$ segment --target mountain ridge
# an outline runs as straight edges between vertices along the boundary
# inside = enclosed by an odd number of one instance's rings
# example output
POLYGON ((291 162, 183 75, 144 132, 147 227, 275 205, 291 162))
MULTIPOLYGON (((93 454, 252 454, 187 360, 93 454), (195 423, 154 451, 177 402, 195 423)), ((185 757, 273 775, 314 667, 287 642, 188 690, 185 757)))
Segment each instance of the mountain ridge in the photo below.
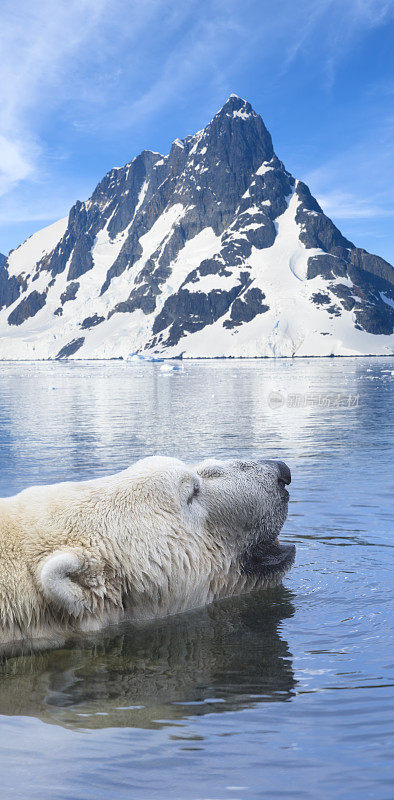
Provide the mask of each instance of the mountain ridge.
POLYGON ((0 358, 125 358, 137 353, 150 357, 270 356, 372 354, 394 354, 394 270, 388 262, 361 249, 345 238, 312 196, 308 187, 289 173, 274 152, 271 136, 261 118, 248 102, 233 94, 203 130, 173 142, 167 157, 145 149, 123 167, 111 169, 98 184, 87 202, 76 201, 68 217, 34 234, 0 265, 0 358))

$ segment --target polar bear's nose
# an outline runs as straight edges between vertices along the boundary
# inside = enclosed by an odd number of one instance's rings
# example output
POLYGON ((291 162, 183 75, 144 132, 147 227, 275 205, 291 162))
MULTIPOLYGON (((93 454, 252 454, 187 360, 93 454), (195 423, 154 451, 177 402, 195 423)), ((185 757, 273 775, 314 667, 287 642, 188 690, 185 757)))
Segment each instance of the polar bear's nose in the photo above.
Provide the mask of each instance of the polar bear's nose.
POLYGON ((278 481, 281 481, 288 486, 291 482, 291 473, 290 469, 286 463, 282 461, 268 460, 263 463, 271 464, 277 467, 278 471, 278 481))
POLYGON ((279 471, 279 477, 284 481, 287 486, 291 483, 291 473, 290 469, 286 463, 281 461, 276 461, 279 471))

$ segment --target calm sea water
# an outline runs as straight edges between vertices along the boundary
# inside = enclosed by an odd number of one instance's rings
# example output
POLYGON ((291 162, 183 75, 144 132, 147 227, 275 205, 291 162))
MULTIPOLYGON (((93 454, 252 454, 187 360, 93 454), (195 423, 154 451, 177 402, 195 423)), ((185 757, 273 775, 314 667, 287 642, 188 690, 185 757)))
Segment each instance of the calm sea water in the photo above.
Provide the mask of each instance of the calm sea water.
POLYGON ((280 589, 221 602, 210 607, 136 628, 125 625, 111 638, 102 636, 56 651, 11 659, 0 667, 0 789, 2 798, 49 800, 190 800, 254 800, 258 798, 354 799, 392 800, 394 796, 393 390, 394 360, 367 358, 192 362, 175 372, 164 371, 161 364, 103 363, 2 364, 0 382, 0 495, 13 494, 27 485, 98 476, 124 468, 136 459, 156 452, 192 460, 208 457, 279 457, 290 464, 293 474, 290 509, 281 539, 297 544, 296 564, 280 589))

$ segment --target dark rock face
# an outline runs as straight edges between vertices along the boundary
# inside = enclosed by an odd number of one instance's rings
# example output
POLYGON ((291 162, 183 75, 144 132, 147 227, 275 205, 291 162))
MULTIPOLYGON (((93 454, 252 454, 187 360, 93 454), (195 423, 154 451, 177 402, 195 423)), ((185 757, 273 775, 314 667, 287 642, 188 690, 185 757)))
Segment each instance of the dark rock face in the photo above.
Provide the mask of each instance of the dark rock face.
MULTIPOLYGON (((344 310, 353 312, 356 327, 369 333, 391 335, 394 328, 394 311, 389 302, 394 300, 394 268, 381 258, 355 247, 353 243, 345 239, 329 218, 325 215, 305 184, 298 183, 296 190, 301 202, 297 212, 296 221, 302 226, 300 238, 307 248, 317 247, 323 250, 324 254, 311 256, 308 262, 307 279, 312 280, 319 276, 328 282, 329 291, 341 301, 341 305, 344 310), (336 281, 341 278, 347 278, 353 285, 353 287, 336 281)), ((342 310, 334 303, 325 308, 331 315, 340 316, 342 310)), ((312 296, 313 301, 319 303, 318 298, 318 293, 312 296)))
POLYGON ((392 334, 394 327, 394 309, 387 306, 381 307, 370 308, 363 306, 357 306, 355 309, 355 315, 358 325, 365 330, 371 333, 388 335, 392 334))
POLYGON ((66 302, 74 300, 77 294, 80 284, 77 282, 72 282, 68 284, 66 289, 60 296, 60 300, 63 306, 66 302))
POLYGON ((60 359, 67 358, 72 355, 76 353, 82 346, 85 340, 85 337, 81 337, 76 339, 75 339, 63 347, 61 349, 56 356, 56 359, 60 359))
POLYGON ((104 321, 105 317, 103 316, 99 316, 96 314, 92 315, 94 316, 87 317, 82 321, 81 326, 82 329, 89 329, 99 324, 104 321))
POLYGON ((136 232, 134 235, 130 234, 121 251, 116 259, 108 271, 100 293, 102 295, 107 291, 113 278, 121 275, 127 268, 131 269, 134 264, 142 254, 142 249, 136 232))
POLYGON ((330 305, 331 306, 326 307, 326 311, 330 314, 331 318, 334 316, 341 316, 341 311, 339 307, 334 304, 330 305))
POLYGON ((34 316, 45 305, 46 297, 46 293, 39 293, 34 290, 25 298, 18 305, 11 313, 8 318, 8 325, 20 325, 27 319, 34 316))
POLYGON ((269 310, 269 306, 261 302, 265 299, 265 295, 259 288, 255 287, 248 290, 240 297, 233 302, 231 307, 230 320, 226 320, 223 324, 225 328, 232 328, 240 325, 244 322, 249 322, 258 315, 264 313, 269 310))
POLYGON ((296 190, 300 202, 295 221, 303 227, 300 234, 300 239, 307 248, 320 248, 327 253, 342 259, 348 259, 350 249, 354 248, 353 244, 342 236, 339 230, 329 218, 325 216, 317 202, 312 196, 307 186, 301 182, 298 182, 296 190))
MULTIPOLYGON (((217 289, 207 293, 190 291, 186 288, 181 288, 177 293, 170 296, 166 301, 161 312, 156 316, 153 326, 154 344, 159 342, 168 346, 176 345, 186 333, 192 333, 214 323, 218 319, 226 314, 233 302, 249 283, 248 275, 244 274, 241 282, 228 291, 217 289), (156 336, 169 327, 166 338, 156 336)), ((250 299, 251 307, 256 299, 255 295, 250 299)), ((248 301, 245 302, 245 313, 247 313, 248 301)))
POLYGON ((312 298, 313 302, 318 305, 326 304, 331 302, 330 297, 329 295, 321 293, 313 293, 312 298))
POLYGON ((156 306, 155 297, 159 292, 157 285, 155 291, 153 282, 150 286, 144 285, 132 291, 128 299, 115 305, 114 309, 109 312, 108 319, 115 313, 132 313, 138 309, 140 309, 147 315, 153 312, 156 306))
POLYGON ((232 273, 225 265, 223 259, 222 260, 219 255, 211 259, 207 259, 203 260, 197 269, 192 271, 187 277, 186 281, 183 283, 194 283, 199 281, 203 277, 210 275, 218 275, 222 277, 229 277, 232 273))
POLYGON ((370 333, 390 335, 393 331, 394 323, 394 307, 390 303, 394 304, 394 282, 389 273, 390 281, 377 275, 350 265, 348 270, 349 276, 353 283, 353 296, 355 300, 353 311, 356 322, 360 327, 370 333))
POLYGON ((347 277, 347 262, 343 259, 327 254, 323 255, 314 255, 308 259, 307 279, 312 279, 319 275, 323 277, 326 280, 334 279, 337 277, 347 277))
POLYGON ((381 279, 394 287, 394 270, 392 266, 383 259, 375 255, 369 254, 364 249, 354 248, 350 253, 350 261, 353 266, 360 271, 364 271, 381 279))
POLYGON ((335 286, 331 286, 331 291, 335 296, 339 298, 342 305, 345 310, 351 311, 354 307, 356 302, 354 298, 352 293, 352 289, 346 285, 340 284, 336 284, 335 286))
POLYGON ((3 265, 6 260, 6 256, 4 254, 0 253, 0 268, 3 265))
MULTIPOLYGON (((390 301, 394 304, 394 270, 385 260, 354 247, 348 252, 347 260, 330 254, 313 256, 308 260, 308 267, 307 278, 312 279, 319 276, 327 280, 327 287, 332 295, 340 300, 342 309, 353 312, 356 327, 369 333, 391 335, 394 329, 394 308, 390 305, 390 301), (351 282, 352 286, 341 283, 340 278, 345 278, 351 282)), ((323 296, 328 299, 322 301, 322 293, 315 293, 311 299, 316 303, 327 303, 332 299, 329 294, 323 296)), ((341 309, 335 303, 325 308, 329 312, 337 316, 341 315, 341 309)))
POLYGON ((17 277, 8 275, 6 258, 0 268, 0 309, 9 306, 17 300, 20 295, 26 288, 26 280, 19 276, 17 277))
POLYGON ((71 261, 67 276, 67 280, 74 281, 93 268, 93 260, 91 252, 95 238, 92 232, 86 229, 87 225, 87 215, 85 207, 81 204, 77 203, 70 213, 69 225, 75 230, 75 239, 71 261))

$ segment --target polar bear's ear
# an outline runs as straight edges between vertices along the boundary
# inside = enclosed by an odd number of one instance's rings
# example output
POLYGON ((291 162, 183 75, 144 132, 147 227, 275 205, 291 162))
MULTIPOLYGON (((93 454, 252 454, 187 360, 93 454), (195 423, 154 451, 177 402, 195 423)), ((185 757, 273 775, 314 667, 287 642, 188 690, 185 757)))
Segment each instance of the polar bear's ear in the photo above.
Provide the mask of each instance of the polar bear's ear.
POLYGON ((85 587, 78 584, 78 579, 84 571, 85 565, 83 555, 77 551, 55 551, 45 562, 41 569, 39 577, 42 589, 46 598, 55 604, 59 609, 77 617, 89 609, 89 597, 85 587))

